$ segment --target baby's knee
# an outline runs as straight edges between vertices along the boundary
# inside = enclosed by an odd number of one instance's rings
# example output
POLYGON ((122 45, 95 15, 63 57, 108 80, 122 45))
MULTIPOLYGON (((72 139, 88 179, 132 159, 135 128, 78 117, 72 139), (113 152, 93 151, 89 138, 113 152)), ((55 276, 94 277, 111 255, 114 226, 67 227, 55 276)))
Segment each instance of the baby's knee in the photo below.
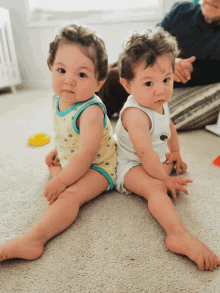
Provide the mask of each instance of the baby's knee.
POLYGON ((58 198, 62 200, 64 200, 70 205, 74 204, 75 205, 79 205, 80 207, 80 200, 76 193, 73 192, 75 191, 64 190, 66 191, 64 191, 60 194, 58 198))
POLYGON ((164 183, 162 181, 155 179, 155 180, 149 187, 147 191, 148 195, 147 195, 149 200, 150 197, 156 197, 154 196, 158 193, 167 193, 167 190, 164 183))

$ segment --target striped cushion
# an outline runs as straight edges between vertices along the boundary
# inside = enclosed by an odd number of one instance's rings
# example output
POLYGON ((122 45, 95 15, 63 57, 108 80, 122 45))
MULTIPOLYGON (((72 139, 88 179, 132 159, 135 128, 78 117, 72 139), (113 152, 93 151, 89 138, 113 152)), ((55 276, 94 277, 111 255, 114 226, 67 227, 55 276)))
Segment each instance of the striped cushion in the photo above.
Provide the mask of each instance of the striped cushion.
POLYGON ((220 83, 216 83, 210 85, 189 87, 183 88, 175 88, 172 96, 168 103, 170 111, 170 117, 174 124, 177 130, 189 130, 203 128, 209 124, 216 124, 218 116, 220 109, 220 83))

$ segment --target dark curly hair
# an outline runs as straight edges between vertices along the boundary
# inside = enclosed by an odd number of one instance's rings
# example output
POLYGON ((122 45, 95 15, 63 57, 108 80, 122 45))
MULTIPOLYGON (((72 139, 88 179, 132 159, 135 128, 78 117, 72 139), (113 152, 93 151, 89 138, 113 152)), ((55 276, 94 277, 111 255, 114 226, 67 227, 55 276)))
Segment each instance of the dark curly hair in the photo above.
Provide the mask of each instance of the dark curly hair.
POLYGON ((69 24, 61 29, 55 37, 54 41, 50 43, 49 55, 47 61, 48 66, 50 70, 53 65, 55 58, 56 53, 60 44, 76 44, 83 52, 89 59, 91 59, 95 66, 96 76, 97 80, 100 81, 104 80, 106 78, 108 71, 108 59, 104 42, 96 33, 96 31, 86 26, 80 26, 76 24, 69 24))
POLYGON ((150 28, 139 33, 136 31, 132 31, 125 40, 122 53, 119 56, 118 67, 119 65, 119 73, 121 78, 124 78, 129 81, 134 78, 134 70, 139 64, 142 60, 146 60, 146 68, 154 65, 158 57, 162 55, 169 54, 172 60, 173 72, 175 65, 175 59, 179 54, 178 44, 175 37, 170 34, 160 27, 150 28))

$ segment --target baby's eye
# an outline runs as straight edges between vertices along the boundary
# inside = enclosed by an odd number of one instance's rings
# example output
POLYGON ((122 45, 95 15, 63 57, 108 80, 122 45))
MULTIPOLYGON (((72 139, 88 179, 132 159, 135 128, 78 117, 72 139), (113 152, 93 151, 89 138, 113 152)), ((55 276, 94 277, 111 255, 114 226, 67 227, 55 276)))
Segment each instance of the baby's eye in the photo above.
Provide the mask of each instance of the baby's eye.
POLYGON ((148 82, 146 82, 145 85, 149 87, 153 85, 154 84, 150 81, 148 82))
POLYGON ((86 77, 86 74, 82 72, 81 72, 77 75, 82 78, 86 77))
POLYGON ((62 68, 58 68, 58 72, 61 73, 65 73, 66 71, 62 68))
POLYGON ((166 78, 166 80, 165 78, 163 82, 168 83, 170 80, 170 78, 166 78))

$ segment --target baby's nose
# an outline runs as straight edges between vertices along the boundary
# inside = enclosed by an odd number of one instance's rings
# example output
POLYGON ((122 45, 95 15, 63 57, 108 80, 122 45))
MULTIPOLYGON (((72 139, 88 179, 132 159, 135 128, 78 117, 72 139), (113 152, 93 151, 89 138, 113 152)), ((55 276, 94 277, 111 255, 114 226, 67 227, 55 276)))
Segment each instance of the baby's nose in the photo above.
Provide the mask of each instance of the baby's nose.
POLYGON ((75 78, 71 76, 67 76, 66 79, 66 83, 67 83, 72 86, 76 86, 76 79, 75 78))
POLYGON ((165 93, 165 90, 164 85, 158 85, 155 89, 155 95, 157 95, 165 93))

